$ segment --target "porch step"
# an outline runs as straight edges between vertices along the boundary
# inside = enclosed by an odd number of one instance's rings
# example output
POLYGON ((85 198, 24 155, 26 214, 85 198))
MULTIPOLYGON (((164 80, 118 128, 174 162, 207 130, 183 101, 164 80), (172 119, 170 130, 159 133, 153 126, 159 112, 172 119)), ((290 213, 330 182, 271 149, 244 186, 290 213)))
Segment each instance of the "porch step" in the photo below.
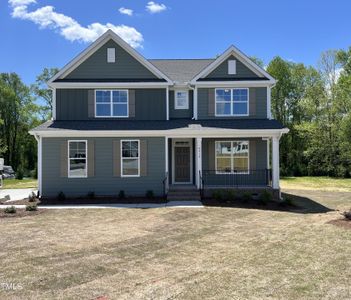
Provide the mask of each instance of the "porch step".
POLYGON ((184 185, 180 186, 170 186, 167 197, 167 200, 172 201, 182 201, 197 200, 197 201, 201 200, 200 192, 199 191, 195 186, 191 185, 187 186, 184 185))

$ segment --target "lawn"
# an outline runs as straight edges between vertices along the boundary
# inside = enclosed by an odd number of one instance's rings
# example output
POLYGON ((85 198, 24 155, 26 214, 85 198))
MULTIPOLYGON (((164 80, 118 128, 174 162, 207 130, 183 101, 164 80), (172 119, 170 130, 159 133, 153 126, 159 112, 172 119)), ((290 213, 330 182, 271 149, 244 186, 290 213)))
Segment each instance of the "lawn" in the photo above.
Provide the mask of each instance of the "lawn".
POLYGON ((212 207, 191 209, 177 208, 139 209, 51 210, 35 216, 0 219, 0 283, 15 283, 22 288, 15 290, 0 289, 0 299, 96 299, 101 296, 113 299, 351 299, 351 230, 329 224, 330 220, 340 218, 340 213, 331 209, 343 210, 351 206, 351 192, 303 191, 288 190, 290 194, 302 196, 305 209, 293 212, 252 209, 212 207))
POLYGON ((7 179, 3 180, 3 189, 12 189, 31 188, 37 188, 37 179, 27 178, 21 180, 15 179, 7 179))
POLYGON ((351 178, 342 179, 342 178, 318 177, 285 177, 280 180, 280 184, 283 189, 292 189, 315 190, 334 191, 347 192, 351 192, 351 178))

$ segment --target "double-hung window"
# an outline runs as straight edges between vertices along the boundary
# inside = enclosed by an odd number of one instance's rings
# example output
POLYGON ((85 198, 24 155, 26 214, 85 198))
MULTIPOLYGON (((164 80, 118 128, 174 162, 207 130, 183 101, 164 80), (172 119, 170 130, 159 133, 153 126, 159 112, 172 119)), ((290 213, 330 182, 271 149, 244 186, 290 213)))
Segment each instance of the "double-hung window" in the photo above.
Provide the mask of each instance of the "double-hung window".
POLYGON ((249 141, 215 141, 216 165, 216 174, 234 173, 249 174, 249 141))
POLYGON ((68 141, 68 177, 73 177, 78 178, 87 177, 87 141, 85 140, 71 140, 73 141, 68 141))
POLYGON ((140 141, 138 140, 122 140, 121 143, 121 175, 124 177, 135 177, 140 176, 140 141))
POLYGON ((95 90, 95 113, 96 117, 128 117, 128 90, 95 90))
POLYGON ((175 109, 188 109, 189 107, 188 91, 175 91, 175 109))
POLYGON ((247 88, 236 88, 232 89, 215 89, 216 112, 216 116, 248 116, 248 104, 249 92, 247 88))

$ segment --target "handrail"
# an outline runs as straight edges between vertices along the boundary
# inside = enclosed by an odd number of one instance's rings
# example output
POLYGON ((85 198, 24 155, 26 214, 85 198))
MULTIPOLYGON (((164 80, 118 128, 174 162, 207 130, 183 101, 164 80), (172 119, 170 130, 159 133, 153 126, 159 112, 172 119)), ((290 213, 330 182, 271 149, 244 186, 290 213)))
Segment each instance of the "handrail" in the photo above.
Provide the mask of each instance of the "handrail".
POLYGON ((164 197, 166 197, 168 192, 168 172, 165 173, 165 178, 163 179, 163 183, 164 197))
POLYGON ((201 171, 199 169, 199 179, 200 191, 200 195, 202 199, 204 195, 204 193, 205 183, 203 178, 202 175, 201 171))

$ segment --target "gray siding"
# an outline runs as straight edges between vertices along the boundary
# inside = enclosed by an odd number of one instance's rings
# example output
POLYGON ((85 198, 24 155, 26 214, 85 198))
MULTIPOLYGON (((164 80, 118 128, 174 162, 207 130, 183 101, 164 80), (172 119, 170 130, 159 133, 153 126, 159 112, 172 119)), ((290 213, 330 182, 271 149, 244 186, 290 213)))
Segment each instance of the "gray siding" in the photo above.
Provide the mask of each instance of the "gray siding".
POLYGON ((193 92, 191 89, 189 92, 189 109, 175 109, 174 95, 174 91, 170 91, 169 94, 169 113, 170 119, 177 119, 181 118, 186 119, 191 119, 193 116, 193 92))
POLYGON ((241 117, 235 116, 237 117, 232 117, 228 116, 222 117, 209 116, 209 107, 208 109, 209 101, 209 88, 202 88, 198 89, 198 119, 209 119, 232 118, 267 118, 267 89, 264 87, 255 87, 253 88, 249 88, 249 116, 241 117))
POLYGON ((64 78, 69 79, 112 79, 110 78, 119 79, 154 79, 158 78, 139 62, 113 41, 109 40, 99 49, 75 69, 64 78), (116 48, 116 63, 107 63, 107 48, 116 48))
MULTIPOLYGON (((259 171, 246 175, 234 175, 238 178, 238 182, 242 181, 251 185, 264 185, 266 179, 264 171, 267 167, 267 142, 262 140, 261 138, 233 138, 231 139, 203 139, 202 146, 202 166, 204 177, 207 170, 214 171, 215 162, 215 150, 210 149, 210 147, 215 147, 215 141, 218 140, 222 141, 225 140, 249 140, 249 161, 250 169, 259 171)), ((207 175, 207 185, 216 185, 220 186, 222 185, 229 184, 233 179, 233 175, 220 174, 218 175, 213 172, 209 175, 207 175)), ((231 184, 235 184, 234 180, 231 184)))
POLYGON ((205 77, 207 79, 213 79, 215 80, 221 78, 234 78, 232 79, 239 78, 256 78, 260 77, 248 68, 239 60, 234 56, 233 55, 230 57, 218 66, 218 67, 205 77), (228 74, 228 60, 236 60, 236 74, 228 74))
POLYGON ((43 189, 41 194, 45 197, 56 196, 60 191, 64 192, 66 196, 85 196, 89 191, 93 191, 97 195, 117 195, 120 190, 124 190, 126 195, 145 196, 146 190, 152 190, 157 195, 163 195, 163 180, 165 176, 165 153, 164 138, 139 138, 147 140, 147 176, 129 178, 113 177, 113 144, 114 138, 82 138, 81 139, 93 140, 95 147, 95 157, 94 176, 86 178, 73 178, 61 177, 60 166, 60 153, 61 145, 71 138, 43 138, 43 150, 42 154, 43 164, 42 176, 43 180, 42 185, 43 189))
MULTIPOLYGON (((88 89, 56 89, 56 114, 57 120, 86 120, 93 119, 89 116, 88 105, 89 107, 88 98, 88 89)), ((166 120, 166 89, 135 89, 135 116, 129 119, 142 120, 166 120)))

